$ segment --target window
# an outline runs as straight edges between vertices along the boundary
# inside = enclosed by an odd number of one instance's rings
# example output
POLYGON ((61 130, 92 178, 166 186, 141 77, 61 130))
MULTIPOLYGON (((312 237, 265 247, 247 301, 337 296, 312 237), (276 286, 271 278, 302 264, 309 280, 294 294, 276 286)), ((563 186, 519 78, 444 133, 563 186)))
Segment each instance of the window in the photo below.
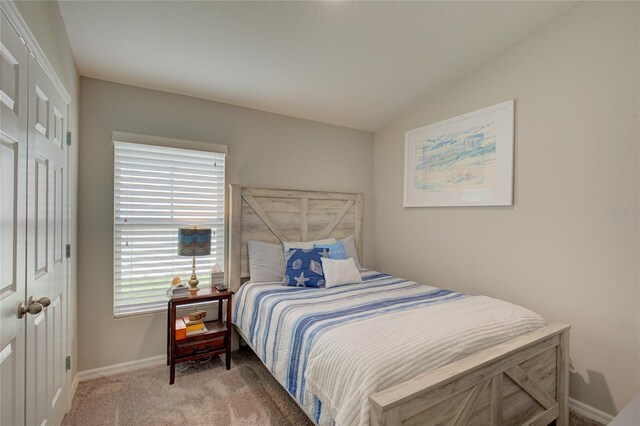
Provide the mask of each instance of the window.
POLYGON ((194 226, 212 228, 211 256, 196 258, 197 272, 201 287, 209 285, 211 268, 217 263, 223 268, 224 216, 224 172, 226 147, 217 145, 219 152, 185 149, 139 143, 124 142, 117 139, 114 132, 115 145, 114 166, 114 316, 121 316, 161 310, 166 308, 166 292, 174 276, 179 276, 186 282, 191 273, 192 257, 177 256, 177 228, 194 226))

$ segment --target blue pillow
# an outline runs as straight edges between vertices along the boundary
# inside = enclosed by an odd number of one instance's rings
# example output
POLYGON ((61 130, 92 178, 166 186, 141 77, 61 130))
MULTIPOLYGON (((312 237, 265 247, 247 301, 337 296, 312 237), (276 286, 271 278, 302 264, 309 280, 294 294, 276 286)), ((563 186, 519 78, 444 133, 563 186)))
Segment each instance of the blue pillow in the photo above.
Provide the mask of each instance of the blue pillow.
POLYGON ((319 248, 328 250, 328 258, 342 260, 347 259, 346 253, 344 245, 342 241, 337 242, 332 244, 315 244, 313 248, 319 248))
POLYGON ((325 283, 321 259, 327 250, 314 248, 308 249, 293 248, 288 250, 285 254, 286 269, 282 284, 286 286, 307 287, 324 287, 325 283))

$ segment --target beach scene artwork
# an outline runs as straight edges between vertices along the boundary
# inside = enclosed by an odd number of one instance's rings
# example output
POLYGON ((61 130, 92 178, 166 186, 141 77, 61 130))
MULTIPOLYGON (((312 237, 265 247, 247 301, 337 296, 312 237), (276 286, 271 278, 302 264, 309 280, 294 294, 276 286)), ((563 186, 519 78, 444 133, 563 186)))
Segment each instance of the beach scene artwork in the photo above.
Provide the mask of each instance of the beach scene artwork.
POLYGON ((434 192, 440 192, 450 190, 479 189, 493 189, 495 184, 496 142, 496 134, 495 123, 491 122, 484 125, 476 126, 457 132, 446 133, 434 138, 427 138, 415 145, 414 156, 414 185, 416 189, 434 192))
POLYGON ((512 205, 513 197, 514 101, 512 100, 475 111, 405 132, 405 160, 404 207, 479 206, 499 206, 512 205))

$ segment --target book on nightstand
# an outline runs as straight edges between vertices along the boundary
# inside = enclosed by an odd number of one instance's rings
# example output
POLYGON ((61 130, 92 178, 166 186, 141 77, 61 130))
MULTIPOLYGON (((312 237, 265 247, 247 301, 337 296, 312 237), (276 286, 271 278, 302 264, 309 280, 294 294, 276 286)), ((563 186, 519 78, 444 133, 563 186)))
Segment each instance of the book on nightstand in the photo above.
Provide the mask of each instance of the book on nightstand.
POLYGON ((203 323, 201 327, 201 328, 189 331, 188 329, 186 332, 186 336, 188 337, 203 334, 207 332, 208 331, 205 325, 203 323))
POLYGON ((176 340, 183 340, 188 337, 203 334, 207 332, 208 330, 205 325, 201 321, 199 324, 195 324, 188 326, 185 323, 183 319, 177 319, 175 325, 176 340))
POLYGON ((185 324, 183 320, 178 318, 175 322, 175 330, 176 340, 182 340, 186 338, 187 336, 187 329, 185 324))
POLYGON ((186 326, 187 332, 188 333, 201 330, 205 328, 204 324, 202 323, 198 323, 200 324, 196 324, 188 325, 186 326))

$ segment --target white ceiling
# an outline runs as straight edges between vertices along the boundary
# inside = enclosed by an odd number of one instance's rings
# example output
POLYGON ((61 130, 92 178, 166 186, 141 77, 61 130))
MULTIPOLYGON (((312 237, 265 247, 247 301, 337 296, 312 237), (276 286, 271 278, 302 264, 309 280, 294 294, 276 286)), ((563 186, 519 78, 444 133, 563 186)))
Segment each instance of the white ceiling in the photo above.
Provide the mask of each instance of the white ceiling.
POLYGON ((145 2, 59 1, 80 74, 84 76, 189 95, 281 114, 372 131, 381 128, 419 98, 461 77, 569 8, 574 3, 560 2, 192 2, 145 2))

